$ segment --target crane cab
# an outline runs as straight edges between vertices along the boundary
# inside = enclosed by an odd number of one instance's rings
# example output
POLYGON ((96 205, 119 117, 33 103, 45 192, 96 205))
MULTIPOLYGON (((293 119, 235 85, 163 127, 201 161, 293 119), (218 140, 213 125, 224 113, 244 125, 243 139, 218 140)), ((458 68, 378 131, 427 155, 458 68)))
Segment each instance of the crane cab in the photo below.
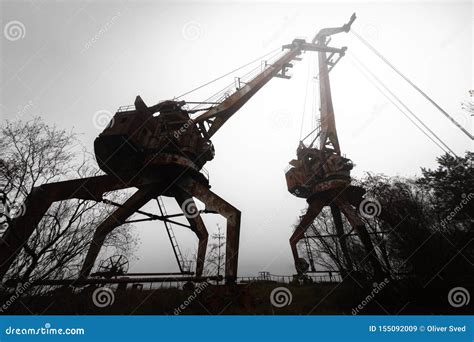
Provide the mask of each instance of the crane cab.
POLYGON ((316 193, 347 186, 351 181, 350 172, 354 166, 349 159, 330 151, 323 151, 319 149, 311 147, 307 147, 302 144, 297 148, 297 158, 290 161, 290 165, 285 174, 287 183, 288 191, 297 197, 308 198, 316 193))
POLYGON ((170 101, 165 101, 148 108, 138 95, 134 106, 120 107, 103 132, 95 139, 94 148, 97 161, 100 168, 108 174, 118 174, 137 171, 147 167, 154 167, 168 165, 174 165, 183 168, 190 168, 199 171, 206 162, 214 158, 214 148, 211 141, 203 136, 189 115, 187 111, 183 109, 184 102, 170 101))

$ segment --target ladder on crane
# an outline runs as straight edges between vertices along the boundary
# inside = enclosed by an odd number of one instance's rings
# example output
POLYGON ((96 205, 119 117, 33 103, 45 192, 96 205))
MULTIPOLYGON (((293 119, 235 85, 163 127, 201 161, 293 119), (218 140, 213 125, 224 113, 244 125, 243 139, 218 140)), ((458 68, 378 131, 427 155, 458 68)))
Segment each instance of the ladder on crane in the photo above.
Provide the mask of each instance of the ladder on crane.
POLYGON ((305 247, 310 265, 310 270, 313 272, 317 271, 315 269, 313 254, 309 240, 309 237, 308 237, 306 232, 305 231, 304 240, 305 247))
MULTIPOLYGON (((190 272, 190 265, 186 263, 183 257, 176 238, 171 224, 167 220, 163 221, 170 241, 181 273, 186 273, 190 272)), ((167 212, 161 195, 156 199, 161 216, 165 217, 167 216, 167 212)))

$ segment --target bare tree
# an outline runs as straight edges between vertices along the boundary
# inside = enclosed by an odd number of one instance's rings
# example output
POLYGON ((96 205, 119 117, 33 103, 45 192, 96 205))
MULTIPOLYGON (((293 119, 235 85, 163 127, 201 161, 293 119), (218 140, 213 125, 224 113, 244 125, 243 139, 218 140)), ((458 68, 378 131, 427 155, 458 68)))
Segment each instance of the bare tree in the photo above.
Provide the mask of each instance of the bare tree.
POLYGON ((217 233, 211 234, 211 241, 209 251, 206 260, 206 274, 213 276, 220 276, 225 266, 225 242, 226 240, 224 235, 221 231, 221 228, 219 224, 217 224, 217 233))
MULTIPOLYGON (((47 125, 39 117, 27 122, 20 121, 6 122, 0 129, 0 188, 4 194, 4 227, 15 216, 21 215, 24 209, 21 205, 33 188, 45 183, 69 179, 93 176, 99 172, 93 167, 95 163, 78 140, 77 134, 47 125)), ((84 257, 95 229, 111 211, 104 203, 75 199, 54 203, 40 222, 11 267, 7 277, 31 281, 40 278, 50 278, 63 279, 77 276, 84 257)), ((106 241, 106 250, 114 249, 113 253, 130 254, 136 245, 136 239, 126 225, 114 231, 106 241)), ((110 194, 116 199, 116 195, 110 194)))

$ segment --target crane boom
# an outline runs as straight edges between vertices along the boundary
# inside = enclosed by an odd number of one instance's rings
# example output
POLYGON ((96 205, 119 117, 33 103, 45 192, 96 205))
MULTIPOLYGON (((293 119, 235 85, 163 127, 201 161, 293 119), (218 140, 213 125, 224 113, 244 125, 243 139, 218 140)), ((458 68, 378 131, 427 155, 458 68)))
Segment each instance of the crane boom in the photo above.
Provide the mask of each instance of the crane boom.
POLYGON ((290 50, 262 72, 231 95, 221 103, 215 107, 212 108, 195 119, 195 123, 199 124, 206 121, 210 126, 207 132, 208 136, 212 137, 223 124, 234 114, 259 90, 271 79, 276 76, 281 71, 284 73, 287 68, 290 67, 289 63, 301 53, 300 45, 298 42, 294 42, 294 46, 290 50))
POLYGON ((331 35, 342 32, 348 32, 352 23, 355 19, 355 14, 353 14, 349 22, 338 28, 327 28, 320 30, 313 39, 311 43, 307 43, 304 39, 296 39, 290 44, 283 46, 283 49, 290 49, 285 54, 255 77, 231 95, 218 105, 210 109, 193 120, 203 130, 205 121, 210 127, 203 133, 209 138, 212 137, 227 120, 234 114, 259 90, 274 77, 290 78, 286 73, 287 69, 292 67, 291 62, 304 51, 315 51, 333 54, 339 54, 340 57, 344 55, 346 48, 333 48, 326 45, 325 38, 331 35))

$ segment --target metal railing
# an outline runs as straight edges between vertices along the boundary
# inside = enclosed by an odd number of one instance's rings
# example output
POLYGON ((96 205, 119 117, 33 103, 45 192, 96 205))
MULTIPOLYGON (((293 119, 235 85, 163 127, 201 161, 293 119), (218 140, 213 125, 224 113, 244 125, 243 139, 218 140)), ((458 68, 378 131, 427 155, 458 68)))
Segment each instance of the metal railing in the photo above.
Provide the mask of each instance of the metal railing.
POLYGON ((136 105, 123 105, 125 106, 120 106, 117 111, 117 112, 121 112, 134 111, 136 109, 135 106, 136 105))
MULTIPOLYGON (((268 282, 287 283, 291 283, 295 281, 295 277, 293 276, 277 275, 273 275, 269 274, 264 277, 238 277, 237 280, 240 283, 257 283, 268 282)), ((321 271, 317 273, 322 275, 311 275, 307 274, 306 279, 311 281, 314 283, 337 282, 342 282, 342 277, 338 272, 326 271, 321 271)))
POLYGON ((201 171, 207 180, 209 180, 209 174, 208 170, 203 167, 202 166, 201 171))

